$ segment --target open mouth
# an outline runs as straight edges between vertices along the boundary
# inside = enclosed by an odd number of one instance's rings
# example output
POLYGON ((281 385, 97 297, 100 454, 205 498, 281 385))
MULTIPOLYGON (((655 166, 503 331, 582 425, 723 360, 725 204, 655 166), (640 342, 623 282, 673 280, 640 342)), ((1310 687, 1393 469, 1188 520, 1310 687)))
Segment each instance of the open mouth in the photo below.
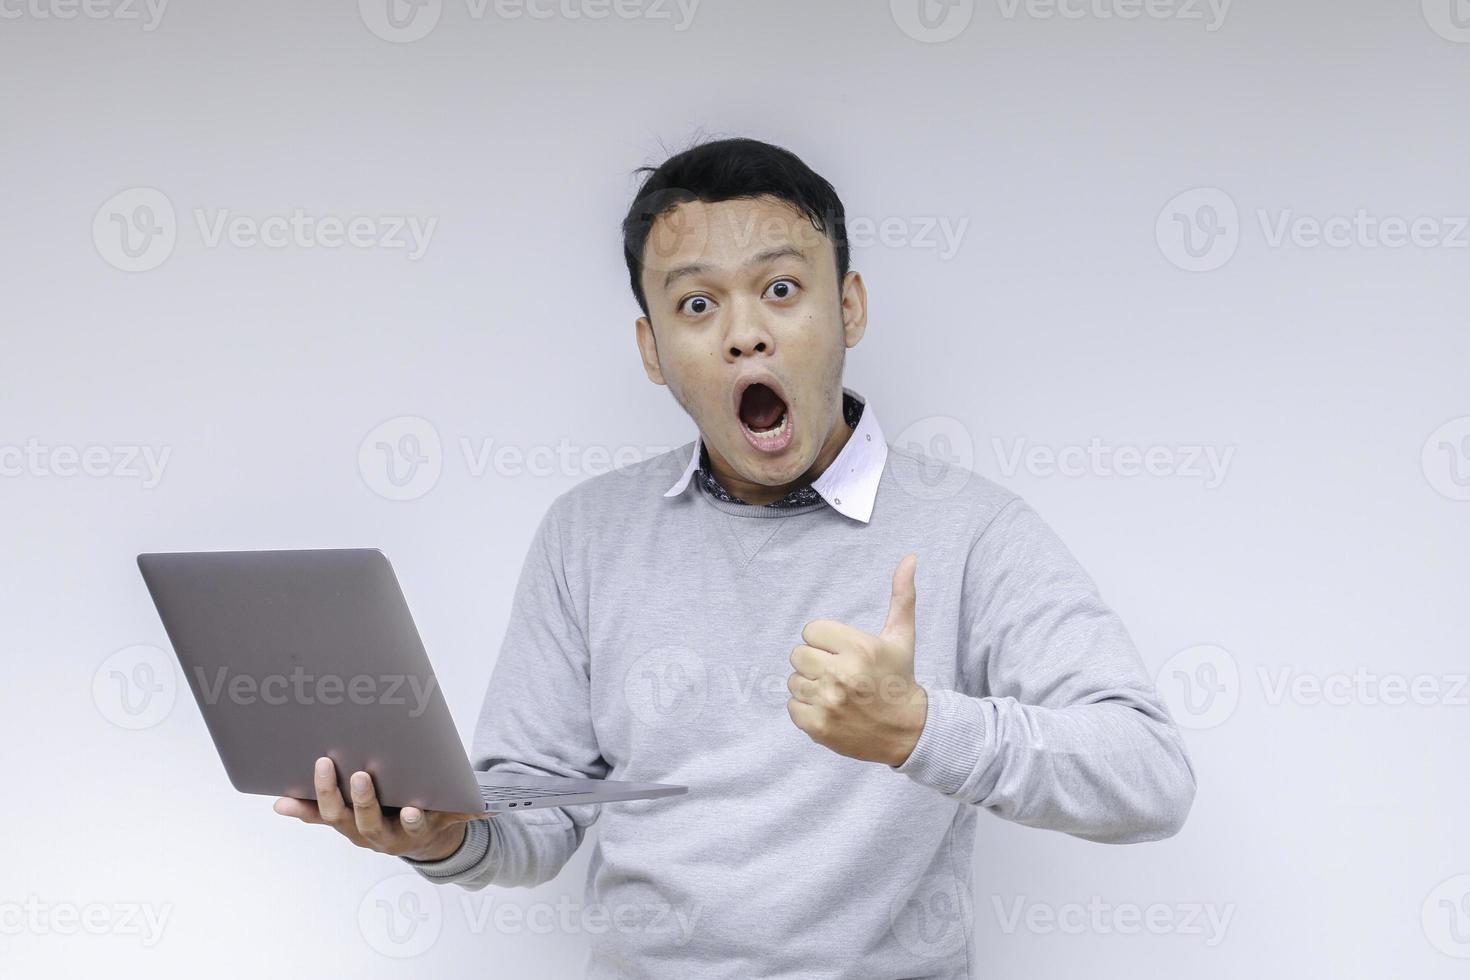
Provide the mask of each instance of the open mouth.
POLYGON ((748 384, 740 394, 738 405, 738 416, 747 440, 759 451, 772 453, 782 451, 790 444, 793 432, 793 426, 788 407, 776 389, 762 382, 748 384))

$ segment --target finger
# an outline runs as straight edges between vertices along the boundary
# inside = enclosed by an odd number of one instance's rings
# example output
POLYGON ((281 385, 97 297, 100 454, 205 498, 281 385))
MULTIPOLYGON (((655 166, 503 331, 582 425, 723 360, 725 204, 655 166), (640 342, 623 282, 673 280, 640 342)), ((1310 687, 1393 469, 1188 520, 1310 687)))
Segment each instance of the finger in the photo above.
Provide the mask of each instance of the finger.
POLYGON ((808 621, 801 634, 804 643, 830 653, 837 653, 861 648, 864 642, 871 642, 872 636, 859 629, 837 621, 828 619, 808 621))
POLYGON ((364 771, 359 771, 352 774, 350 781, 354 821, 359 832, 366 838, 372 840, 382 839, 385 832, 385 823, 383 814, 377 798, 370 775, 364 771))
POLYGON ((417 807, 404 806, 401 810, 399 816, 399 821, 406 835, 411 839, 418 841, 429 837, 441 827, 438 821, 431 821, 429 814, 417 807))
POLYGON ((306 823, 321 824, 325 822, 320 815, 317 804, 313 801, 290 798, 281 798, 274 801, 273 808, 275 812, 284 816, 293 817, 306 823))
POLYGON ((790 658, 790 662, 797 673, 811 680, 816 680, 825 674, 830 664, 833 654, 825 650, 818 649, 812 646, 803 644, 794 648, 790 658))
POLYGON ((795 726, 810 735, 819 727, 821 716, 821 708, 792 699, 787 702, 788 714, 795 726))
POLYGON ((336 780, 335 766, 329 757, 321 757, 317 761, 314 773, 316 800, 321 817, 325 822, 336 825, 347 819, 347 811, 336 780))
POLYGON ((794 672, 788 679, 788 690, 796 700, 809 704, 815 703, 815 697, 817 689, 817 682, 794 672))
POLYGON ((885 638, 903 645, 910 646, 914 643, 916 594, 915 587, 917 554, 908 554, 901 560, 893 576, 891 601, 887 619, 881 632, 885 638))

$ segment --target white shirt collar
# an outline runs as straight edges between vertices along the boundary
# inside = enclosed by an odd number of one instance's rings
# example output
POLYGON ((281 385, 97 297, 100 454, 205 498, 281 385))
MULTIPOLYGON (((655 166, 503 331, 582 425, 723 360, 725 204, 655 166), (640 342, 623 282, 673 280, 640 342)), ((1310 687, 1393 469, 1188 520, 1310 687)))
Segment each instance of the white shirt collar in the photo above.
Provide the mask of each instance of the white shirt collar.
MULTIPOLYGON (((888 449, 872 407, 863 396, 849 388, 843 387, 844 395, 849 395, 865 406, 857 423, 837 456, 811 486, 831 506, 844 515, 865 523, 869 522, 888 449)), ((664 493, 665 497, 678 496, 684 492, 699 466, 702 446, 702 435, 696 435, 690 460, 682 474, 672 487, 664 493)))

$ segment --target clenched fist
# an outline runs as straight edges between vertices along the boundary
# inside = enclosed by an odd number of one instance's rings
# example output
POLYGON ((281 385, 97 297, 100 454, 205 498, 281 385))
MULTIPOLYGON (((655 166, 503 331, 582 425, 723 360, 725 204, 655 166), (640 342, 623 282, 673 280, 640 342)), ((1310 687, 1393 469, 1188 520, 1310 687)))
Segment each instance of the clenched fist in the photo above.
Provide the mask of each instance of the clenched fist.
POLYGON ((807 623, 789 661, 795 669, 788 681, 788 712, 793 722, 818 743, 844 756, 898 766, 908 759, 927 721, 928 693, 915 681, 915 595, 914 578, 917 556, 911 553, 901 560, 893 577, 890 609, 883 629, 877 636, 833 620, 815 620, 807 623))

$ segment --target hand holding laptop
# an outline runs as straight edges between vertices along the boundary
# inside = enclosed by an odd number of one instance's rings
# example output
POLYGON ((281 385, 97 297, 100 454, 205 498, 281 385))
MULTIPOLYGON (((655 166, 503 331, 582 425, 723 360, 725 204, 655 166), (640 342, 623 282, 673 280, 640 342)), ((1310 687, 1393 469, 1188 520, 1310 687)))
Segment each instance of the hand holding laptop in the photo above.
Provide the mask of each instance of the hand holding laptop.
POLYGON ((324 756, 317 760, 314 772, 316 801, 284 797, 274 803, 275 812, 298 819, 305 823, 331 826, 355 845, 381 853, 423 861, 441 860, 455 853, 464 841, 466 822, 496 814, 447 812, 408 806, 401 808, 396 817, 385 813, 379 802, 369 774, 362 771, 352 774, 350 781, 351 802, 343 801, 332 760, 324 756))
POLYGON ((327 823, 360 846, 391 854, 448 856, 463 842, 465 821, 512 810, 653 799, 686 793, 686 786, 560 775, 513 763, 485 772, 471 767, 396 578, 384 554, 374 549, 326 549, 298 551, 204 552, 138 555, 138 564, 232 784, 242 792, 278 796, 276 811, 312 823, 327 823))

